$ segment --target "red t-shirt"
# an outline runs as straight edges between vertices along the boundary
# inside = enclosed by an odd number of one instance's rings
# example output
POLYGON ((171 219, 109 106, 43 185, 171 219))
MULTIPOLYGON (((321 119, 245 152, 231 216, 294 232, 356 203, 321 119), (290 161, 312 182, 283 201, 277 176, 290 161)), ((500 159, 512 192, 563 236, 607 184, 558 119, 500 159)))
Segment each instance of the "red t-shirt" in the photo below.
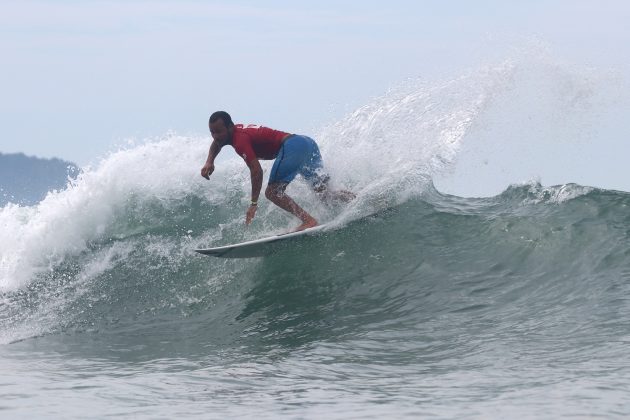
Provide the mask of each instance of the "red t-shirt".
POLYGON ((233 131, 232 144, 235 150, 248 164, 255 159, 261 159, 266 160, 275 159, 280 149, 282 143, 282 139, 289 134, 284 132, 252 124, 244 126, 243 124, 236 124, 233 131))

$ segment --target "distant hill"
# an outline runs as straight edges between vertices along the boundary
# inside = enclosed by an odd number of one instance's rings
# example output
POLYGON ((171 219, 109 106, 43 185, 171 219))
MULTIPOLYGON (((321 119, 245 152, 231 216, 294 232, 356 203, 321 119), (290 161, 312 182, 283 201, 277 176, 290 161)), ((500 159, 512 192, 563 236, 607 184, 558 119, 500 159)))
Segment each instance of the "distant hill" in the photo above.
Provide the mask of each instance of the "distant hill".
POLYGON ((78 172, 78 167, 74 164, 57 158, 49 159, 44 159, 33 157, 29 157, 23 154, 0 154, 0 206, 4 206, 9 202, 25 205, 32 205, 42 200, 48 191, 56 189, 63 189, 66 185, 69 177, 75 177, 78 172))

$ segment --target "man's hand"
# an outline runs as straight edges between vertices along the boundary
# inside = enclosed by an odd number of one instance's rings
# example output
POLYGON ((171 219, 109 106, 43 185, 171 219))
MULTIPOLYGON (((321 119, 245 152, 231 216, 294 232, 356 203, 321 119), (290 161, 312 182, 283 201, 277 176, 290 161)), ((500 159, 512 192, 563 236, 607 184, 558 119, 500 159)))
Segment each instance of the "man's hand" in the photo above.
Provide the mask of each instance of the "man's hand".
POLYGON ((209 176, 213 173, 214 169, 214 164, 212 163, 207 163, 202 167, 201 172, 201 176, 207 179, 209 179, 209 176))
POLYGON ((254 217, 257 209, 257 205, 250 205, 250 206, 247 211, 246 216, 246 225, 249 225, 254 217))

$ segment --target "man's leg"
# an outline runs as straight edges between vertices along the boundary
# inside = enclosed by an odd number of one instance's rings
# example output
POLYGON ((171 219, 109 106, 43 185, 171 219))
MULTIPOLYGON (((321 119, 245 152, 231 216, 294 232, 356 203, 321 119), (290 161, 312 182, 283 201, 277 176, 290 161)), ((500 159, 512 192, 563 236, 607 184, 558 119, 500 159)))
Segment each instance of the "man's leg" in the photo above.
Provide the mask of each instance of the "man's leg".
POLYGON ((356 198, 355 194, 349 191, 345 190, 331 190, 329 187, 328 182, 325 182, 313 187, 313 190, 317 193, 321 200, 327 203, 333 201, 340 201, 344 203, 348 203, 356 198))
POLYGON ((346 203, 351 201, 356 198, 355 194, 349 191, 343 190, 332 190, 329 186, 330 176, 323 170, 323 161, 320 153, 319 148, 314 140, 307 138, 310 146, 309 155, 308 159, 300 170, 301 175, 310 183, 313 190, 323 202, 328 203, 332 201, 339 201, 346 203))
POLYGON ((315 219, 303 209, 290 197, 284 192, 288 184, 276 182, 274 183, 269 183, 265 192, 265 197, 281 208, 289 212, 299 218, 303 223, 294 231, 299 231, 319 225, 316 219, 315 219))
POLYGON ((321 172, 321 166, 318 171, 319 173, 315 171, 307 175, 313 190, 325 204, 334 201, 339 201, 345 203, 349 202, 356 198, 355 194, 346 190, 332 190, 329 185, 330 177, 326 174, 321 172))

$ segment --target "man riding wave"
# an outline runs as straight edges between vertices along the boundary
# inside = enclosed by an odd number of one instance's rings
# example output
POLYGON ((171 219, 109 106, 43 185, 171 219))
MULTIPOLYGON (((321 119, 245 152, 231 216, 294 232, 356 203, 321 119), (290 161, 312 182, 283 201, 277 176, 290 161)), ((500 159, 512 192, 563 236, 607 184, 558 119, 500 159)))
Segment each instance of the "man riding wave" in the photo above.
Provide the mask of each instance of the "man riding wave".
POLYGON ((210 116, 209 123, 210 132, 213 139, 206 162, 201 170, 201 175, 208 180, 214 169, 214 161, 224 145, 231 145, 242 158, 250 169, 251 181, 251 202, 246 214, 246 225, 250 224, 256 213, 259 196, 262 188, 263 174, 259 159, 269 160, 275 159, 265 193, 266 198, 278 206, 299 218, 302 223, 295 229, 298 231, 317 226, 319 222, 295 202, 285 191, 289 183, 299 174, 306 180, 323 201, 338 200, 347 202, 355 198, 355 194, 344 190, 334 191, 329 188, 330 177, 323 171, 323 163, 319 149, 314 140, 307 136, 292 134, 256 125, 234 124, 229 114, 224 111, 217 111, 210 116))

